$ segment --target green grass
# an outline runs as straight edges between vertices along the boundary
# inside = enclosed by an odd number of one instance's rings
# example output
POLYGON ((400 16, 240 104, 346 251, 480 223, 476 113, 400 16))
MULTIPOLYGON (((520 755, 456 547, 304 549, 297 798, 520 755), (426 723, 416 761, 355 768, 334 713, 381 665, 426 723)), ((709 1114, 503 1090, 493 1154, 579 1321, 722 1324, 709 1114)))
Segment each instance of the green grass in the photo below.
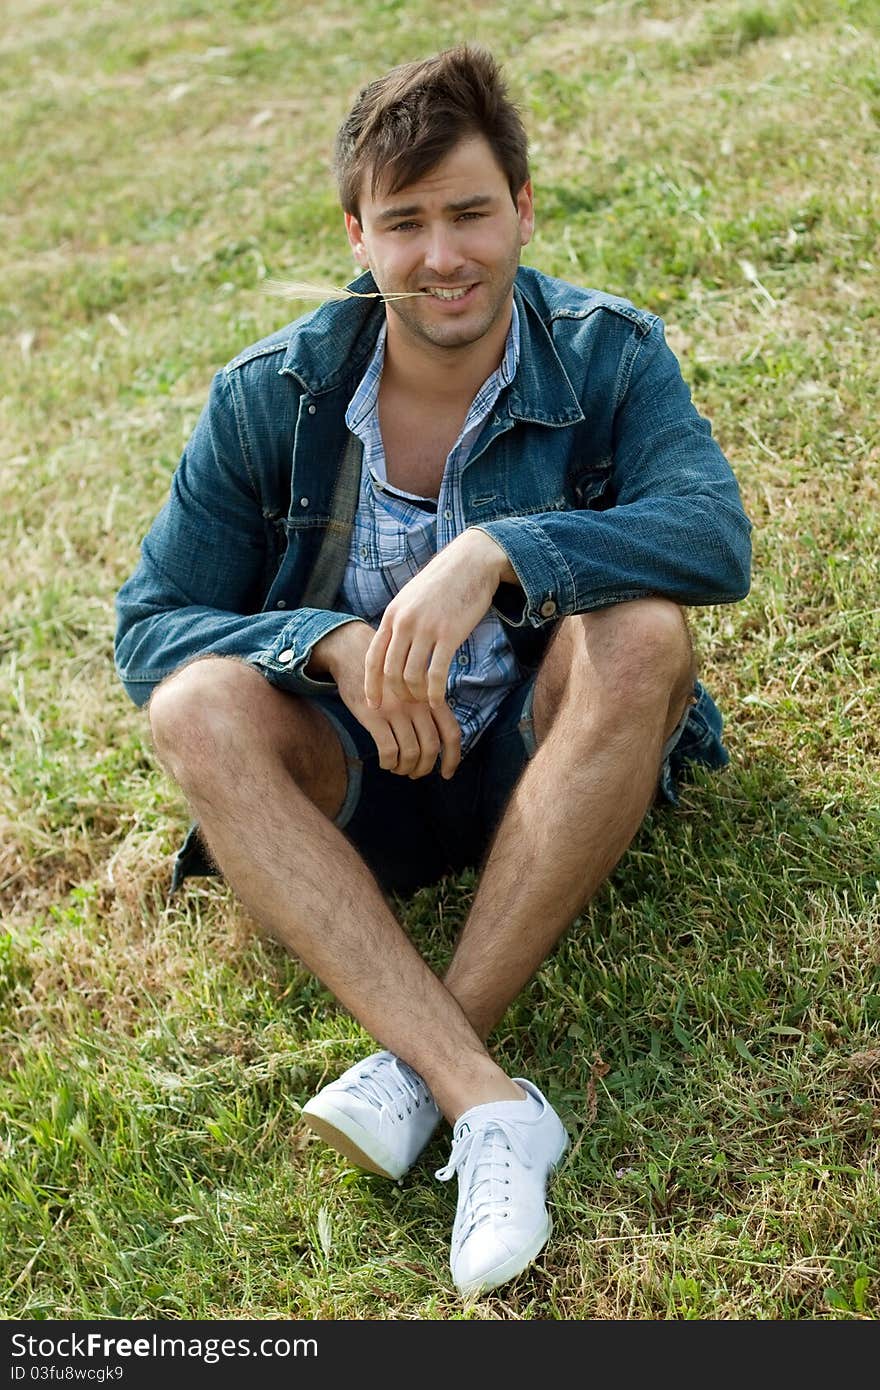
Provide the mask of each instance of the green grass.
MULTIPOLYGON (((875 1319, 880 1311, 880 1185, 877 1148, 880 1071, 878 585, 880 554, 878 207, 879 69, 877 0, 597 4, 303 3, 164 0, 146 7, 11 0, 3 49, 0 447, 5 588, 0 654, 2 1108, 0 1112, 0 1309, 5 1317, 645 1319, 875 1319), (505 1067, 541 1078, 575 1140, 554 1191, 554 1237, 536 1267, 464 1311, 445 1267, 455 1194, 430 1177, 446 1156, 440 1137, 401 1188, 356 1173, 303 1131, 298 1108, 320 1083, 367 1050, 370 1041, 318 983, 255 931, 221 884, 203 880, 169 903, 170 861, 188 817, 112 672, 113 594, 129 572, 217 366, 296 312, 263 295, 263 278, 347 278, 351 268, 328 168, 333 133, 360 85, 388 66, 468 37, 488 43, 504 62, 531 129, 539 227, 527 263, 625 295, 663 315, 697 400, 735 467, 755 529, 754 586, 743 604, 692 612, 703 673, 727 714, 732 766, 689 787, 680 813, 652 812, 623 863, 503 1021, 495 1042, 505 1067)), ((437 968, 447 960, 474 888, 469 875, 421 893, 402 908, 407 925, 437 968)))

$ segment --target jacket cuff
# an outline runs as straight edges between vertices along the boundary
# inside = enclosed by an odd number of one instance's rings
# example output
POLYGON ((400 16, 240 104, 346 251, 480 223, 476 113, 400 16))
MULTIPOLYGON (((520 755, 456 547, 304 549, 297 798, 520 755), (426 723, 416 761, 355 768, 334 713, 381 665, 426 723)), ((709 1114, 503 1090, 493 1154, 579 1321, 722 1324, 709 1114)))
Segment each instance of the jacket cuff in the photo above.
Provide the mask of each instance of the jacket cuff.
POLYGON ((576 611, 576 589, 575 582, 564 556, 539 525, 528 517, 514 517, 481 524, 475 528, 483 531, 501 546, 517 576, 521 590, 510 584, 501 584, 494 597, 493 607, 509 626, 518 627, 529 625, 540 628, 576 611))
POLYGON ((296 612, 269 649, 253 657, 253 664, 259 666, 271 683, 291 693, 326 694, 337 690, 333 679, 318 680, 306 675, 305 671, 317 643, 338 627, 353 621, 361 621, 355 615, 319 609, 301 609, 296 612))

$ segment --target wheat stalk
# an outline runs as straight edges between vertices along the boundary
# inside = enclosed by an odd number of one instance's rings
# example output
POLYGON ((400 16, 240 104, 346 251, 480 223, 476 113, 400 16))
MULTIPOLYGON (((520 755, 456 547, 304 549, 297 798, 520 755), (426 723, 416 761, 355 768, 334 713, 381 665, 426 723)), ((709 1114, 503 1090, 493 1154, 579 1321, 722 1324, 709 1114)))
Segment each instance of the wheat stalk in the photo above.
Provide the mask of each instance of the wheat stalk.
POLYGON ((344 287, 323 286, 304 281, 294 281, 267 279, 262 282, 263 292, 287 298, 335 299, 342 300, 350 297, 359 298, 377 298, 385 302, 408 297, 421 297, 424 292, 396 292, 385 294, 378 292, 357 292, 344 287))

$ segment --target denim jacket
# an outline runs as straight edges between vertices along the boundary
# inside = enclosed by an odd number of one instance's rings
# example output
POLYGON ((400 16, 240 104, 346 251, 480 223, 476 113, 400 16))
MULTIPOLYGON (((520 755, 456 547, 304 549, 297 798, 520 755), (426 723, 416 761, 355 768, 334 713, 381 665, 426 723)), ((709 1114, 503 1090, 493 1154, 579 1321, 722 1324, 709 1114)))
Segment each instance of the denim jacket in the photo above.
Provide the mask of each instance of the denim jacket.
MULTIPOLYGON (((483 529, 504 548, 520 584, 501 584, 493 602, 523 668, 537 667, 555 622, 565 616, 656 594, 689 606, 736 601, 749 592, 750 528, 732 471, 694 405, 658 318, 623 299, 581 288, 521 267, 514 284, 521 334, 519 369, 487 421, 462 473, 465 523, 483 529)), ((372 353, 385 310, 379 300, 331 301, 236 356, 213 380, 210 396, 172 479, 170 497, 143 541, 140 562, 117 596, 116 666, 128 694, 140 706, 162 679, 199 654, 232 655, 256 666, 274 684, 290 693, 326 692, 329 684, 304 674, 314 645, 351 615, 300 605, 326 529, 331 522, 334 483, 348 435, 344 414, 372 353)), ((377 288, 368 272, 350 286, 361 293, 377 288)), ((717 751, 695 758, 717 765, 727 757, 717 751)))
MULTIPOLYGON (((521 664, 536 667, 559 617, 658 594, 684 605, 732 602, 748 594, 751 531, 734 474, 694 405, 658 318, 617 297, 583 289, 522 267, 514 285, 520 317, 520 366, 475 445, 462 476, 464 517, 502 545, 521 584, 500 584, 494 604, 521 664)), ((378 300, 350 299, 329 302, 241 353, 214 377, 210 396, 171 481, 171 494, 143 542, 139 565, 117 596, 116 668, 132 700, 142 706, 158 683, 196 655, 237 656, 259 668, 277 687, 302 694, 328 687, 303 673, 314 645, 349 615, 299 605, 329 520, 336 473, 346 440, 345 411, 373 351, 385 310, 378 300)), ((352 283, 357 292, 376 288, 368 273, 352 283)))

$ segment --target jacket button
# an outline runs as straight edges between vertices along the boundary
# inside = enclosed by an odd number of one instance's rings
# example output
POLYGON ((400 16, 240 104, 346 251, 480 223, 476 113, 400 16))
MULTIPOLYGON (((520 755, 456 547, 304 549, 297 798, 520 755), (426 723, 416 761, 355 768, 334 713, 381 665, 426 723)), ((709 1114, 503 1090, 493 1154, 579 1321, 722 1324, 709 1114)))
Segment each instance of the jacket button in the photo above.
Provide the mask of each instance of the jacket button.
POLYGON ((286 601, 282 599, 277 601, 276 606, 277 609, 285 609, 287 606, 286 601))
POLYGON ((316 407, 313 403, 308 408, 308 413, 313 416, 316 412, 316 407))
POLYGON ((304 508, 309 505, 309 499, 306 497, 301 497, 299 501, 300 506, 304 508))
POLYGON ((277 660, 281 664, 288 664, 292 661, 294 654, 291 649, 286 649, 279 653, 277 660))
POLYGON ((547 599, 541 606, 539 612, 542 617, 551 617, 557 612, 557 605, 555 601, 551 599, 547 599))

